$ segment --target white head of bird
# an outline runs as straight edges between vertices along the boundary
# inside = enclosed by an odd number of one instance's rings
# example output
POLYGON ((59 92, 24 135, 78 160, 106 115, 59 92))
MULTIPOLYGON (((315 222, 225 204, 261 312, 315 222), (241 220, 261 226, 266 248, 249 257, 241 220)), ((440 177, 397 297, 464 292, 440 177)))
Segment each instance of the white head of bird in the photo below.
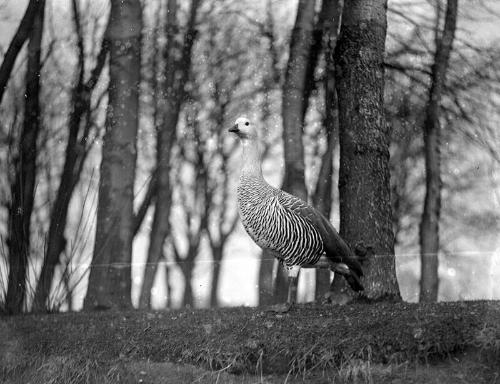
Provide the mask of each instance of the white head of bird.
POLYGON ((261 169, 261 152, 259 134, 257 129, 253 123, 246 117, 239 117, 231 128, 229 128, 229 132, 235 134, 241 141, 243 149, 243 156, 242 174, 249 174, 261 177, 262 174, 261 169))
POLYGON ((235 134, 242 140, 258 140, 258 133, 255 126, 251 123, 249 119, 245 117, 239 117, 235 122, 235 124, 228 131, 235 134))

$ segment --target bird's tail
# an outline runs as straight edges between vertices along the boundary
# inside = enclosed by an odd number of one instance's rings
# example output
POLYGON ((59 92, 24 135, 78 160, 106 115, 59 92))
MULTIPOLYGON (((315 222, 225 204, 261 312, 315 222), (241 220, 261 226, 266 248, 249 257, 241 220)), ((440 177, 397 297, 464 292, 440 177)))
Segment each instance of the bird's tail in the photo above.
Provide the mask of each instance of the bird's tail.
POLYGON ((325 244, 327 258, 329 259, 334 266, 332 269, 342 275, 343 275, 346 280, 354 291, 362 291, 364 288, 359 279, 363 276, 363 271, 360 262, 362 259, 361 254, 356 253, 357 249, 353 252, 349 246, 334 229, 331 232, 332 236, 326 239, 325 244))

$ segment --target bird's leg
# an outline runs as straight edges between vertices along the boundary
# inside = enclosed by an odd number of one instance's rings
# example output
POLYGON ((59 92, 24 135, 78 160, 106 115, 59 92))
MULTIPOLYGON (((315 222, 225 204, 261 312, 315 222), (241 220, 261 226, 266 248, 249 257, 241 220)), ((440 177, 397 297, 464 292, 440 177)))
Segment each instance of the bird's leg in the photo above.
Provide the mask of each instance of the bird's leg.
POLYGON ((288 295, 287 302, 290 306, 290 307, 295 303, 297 294, 297 289, 298 275, 300 271, 300 266, 295 266, 287 268, 288 272, 288 278, 289 282, 288 295))
POLYGON ((270 309, 271 312, 280 313, 285 313, 289 311, 292 307, 296 300, 298 275, 300 271, 301 266, 293 266, 291 267, 286 267, 288 274, 288 279, 289 283, 287 301, 286 303, 277 304, 272 306, 270 309))

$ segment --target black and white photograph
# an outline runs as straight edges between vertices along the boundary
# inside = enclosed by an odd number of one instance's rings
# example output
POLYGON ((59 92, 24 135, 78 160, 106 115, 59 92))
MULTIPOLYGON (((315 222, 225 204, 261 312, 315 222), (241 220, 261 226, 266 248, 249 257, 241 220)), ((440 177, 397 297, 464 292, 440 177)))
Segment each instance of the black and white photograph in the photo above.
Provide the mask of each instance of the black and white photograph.
POLYGON ((500 0, 0 0, 0 383, 11 384, 165 384, 379 384, 500 384, 500 0))

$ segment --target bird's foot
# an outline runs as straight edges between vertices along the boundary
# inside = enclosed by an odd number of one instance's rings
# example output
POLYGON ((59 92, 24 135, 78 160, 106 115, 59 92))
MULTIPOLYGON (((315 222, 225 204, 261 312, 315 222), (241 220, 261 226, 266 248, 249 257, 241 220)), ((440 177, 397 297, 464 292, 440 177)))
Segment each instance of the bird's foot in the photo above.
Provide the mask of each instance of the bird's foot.
POLYGON ((267 312, 278 313, 280 314, 289 312, 293 305, 293 304, 288 302, 286 303, 282 303, 273 305, 267 309, 267 312))

